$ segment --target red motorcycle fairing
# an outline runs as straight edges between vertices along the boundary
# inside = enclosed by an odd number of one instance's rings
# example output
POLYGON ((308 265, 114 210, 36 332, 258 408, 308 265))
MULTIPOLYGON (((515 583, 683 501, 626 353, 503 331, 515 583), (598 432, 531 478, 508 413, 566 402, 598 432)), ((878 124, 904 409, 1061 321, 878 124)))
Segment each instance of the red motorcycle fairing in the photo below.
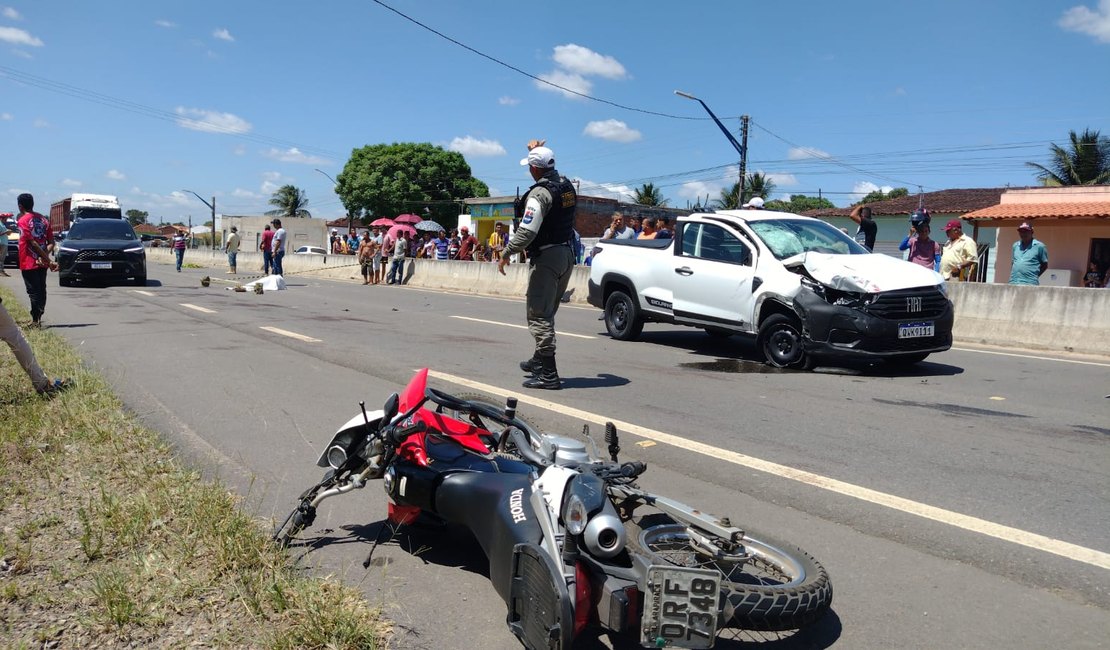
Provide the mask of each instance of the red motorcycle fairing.
MULTIPOLYGON (((489 454, 490 450, 482 435, 488 439, 493 434, 472 424, 455 419, 422 407, 414 415, 413 420, 425 422, 429 431, 411 436, 398 447, 398 455, 421 466, 427 466, 426 437, 429 433, 439 433, 449 437, 452 441, 469 450, 481 454, 489 454)), ((424 399, 427 385, 428 368, 423 368, 417 372, 399 395, 399 411, 404 412, 424 399)))

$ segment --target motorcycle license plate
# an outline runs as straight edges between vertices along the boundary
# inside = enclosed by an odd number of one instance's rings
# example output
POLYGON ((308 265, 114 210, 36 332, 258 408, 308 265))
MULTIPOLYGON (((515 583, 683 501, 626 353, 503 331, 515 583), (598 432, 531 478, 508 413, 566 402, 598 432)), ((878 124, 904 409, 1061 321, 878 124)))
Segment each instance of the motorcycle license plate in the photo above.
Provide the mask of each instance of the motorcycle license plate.
POLYGON ((712 570, 673 567, 651 566, 648 571, 642 622, 642 644, 652 647, 711 648, 715 639, 720 597, 720 573, 712 570), (660 647, 660 638, 664 644, 660 647))
POLYGON ((905 323, 899 324, 898 335, 899 339, 927 337, 931 337, 935 335, 935 329, 934 322, 923 322, 905 323))
POLYGON ((91 262, 91 268, 95 270, 109 270, 112 268, 112 264, 109 262, 91 262))

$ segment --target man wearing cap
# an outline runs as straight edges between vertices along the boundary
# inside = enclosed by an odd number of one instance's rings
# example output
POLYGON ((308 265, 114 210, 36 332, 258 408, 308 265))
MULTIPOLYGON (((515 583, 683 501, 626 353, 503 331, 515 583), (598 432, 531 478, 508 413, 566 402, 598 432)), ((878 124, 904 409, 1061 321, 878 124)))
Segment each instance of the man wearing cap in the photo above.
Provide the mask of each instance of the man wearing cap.
POLYGON ((977 248, 974 241, 962 233, 962 222, 958 219, 953 219, 946 224, 945 231, 948 238, 943 247, 940 265, 940 273, 947 280, 959 281, 966 280, 968 274, 977 261, 977 248))
POLYGON ((237 274, 237 254, 240 248, 241 243, 241 239, 237 231, 237 226, 231 226, 229 235, 225 244, 225 252, 227 255, 229 266, 228 274, 237 274))
POLYGON ((529 144, 529 155, 521 161, 521 165, 527 165, 534 183, 515 205, 520 224, 498 261, 499 272, 503 274, 511 256, 522 251, 527 251, 530 265, 529 281, 526 293, 526 310, 529 331, 536 341, 533 357, 520 364, 522 370, 531 373, 531 377, 523 382, 523 387, 556 390, 561 388, 555 357, 556 344, 554 318, 568 285, 574 265, 573 239, 577 194, 572 183, 555 169, 555 157, 553 151, 545 146, 529 144))
POLYGON ((463 261, 472 261, 474 253, 478 246, 478 239, 469 233, 469 227, 464 225, 460 228, 459 245, 458 253, 456 259, 463 261))
POLYGON ((1034 230, 1030 222, 1023 222, 1018 227, 1019 241, 1014 243, 1012 249, 1012 265, 1009 284, 1039 285, 1039 278, 1048 267, 1048 254, 1045 245, 1033 237, 1034 230))
POLYGON ((757 197, 752 197, 749 201, 741 206, 742 209, 747 209, 762 210, 764 207, 764 199, 760 197, 756 196, 757 197))

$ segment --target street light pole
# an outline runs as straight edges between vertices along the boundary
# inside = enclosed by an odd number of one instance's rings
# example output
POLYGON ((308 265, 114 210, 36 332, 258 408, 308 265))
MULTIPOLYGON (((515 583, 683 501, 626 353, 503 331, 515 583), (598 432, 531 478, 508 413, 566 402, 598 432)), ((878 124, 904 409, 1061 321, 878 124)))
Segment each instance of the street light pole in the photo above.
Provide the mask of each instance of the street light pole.
POLYGON ((215 208, 216 199, 213 195, 211 204, 195 192, 191 190, 183 189, 182 192, 188 192, 192 194, 210 208, 211 212, 212 220, 211 235, 212 233, 212 251, 216 249, 215 235, 216 217, 216 206, 215 208))
POLYGON ((738 197, 738 208, 743 196, 745 187, 747 131, 749 116, 746 115, 742 116, 743 132, 744 144, 739 143, 717 117, 701 99, 683 91, 675 90, 674 93, 679 96, 696 101, 701 105, 717 125, 728 140, 740 155, 739 172, 738 197))

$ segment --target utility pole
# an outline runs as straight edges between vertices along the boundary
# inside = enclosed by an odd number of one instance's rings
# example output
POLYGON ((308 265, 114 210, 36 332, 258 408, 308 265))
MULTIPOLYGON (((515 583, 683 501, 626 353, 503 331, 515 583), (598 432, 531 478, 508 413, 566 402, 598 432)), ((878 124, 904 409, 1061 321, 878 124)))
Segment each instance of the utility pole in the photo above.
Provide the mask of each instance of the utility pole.
MULTIPOLYGON (((180 191, 191 193, 192 194, 210 208, 211 212, 212 224, 211 228, 212 242, 211 246, 213 251, 216 250, 215 232, 216 222, 216 197, 213 195, 211 203, 207 201, 198 194, 190 190, 184 189, 180 191)), ((191 229, 191 221, 190 223, 190 231, 191 229)))
POLYGON ((746 170, 747 144, 750 116, 745 114, 741 116, 742 129, 741 133, 742 137, 741 142, 741 154, 739 170, 739 184, 738 207, 742 203, 746 184, 746 170))

